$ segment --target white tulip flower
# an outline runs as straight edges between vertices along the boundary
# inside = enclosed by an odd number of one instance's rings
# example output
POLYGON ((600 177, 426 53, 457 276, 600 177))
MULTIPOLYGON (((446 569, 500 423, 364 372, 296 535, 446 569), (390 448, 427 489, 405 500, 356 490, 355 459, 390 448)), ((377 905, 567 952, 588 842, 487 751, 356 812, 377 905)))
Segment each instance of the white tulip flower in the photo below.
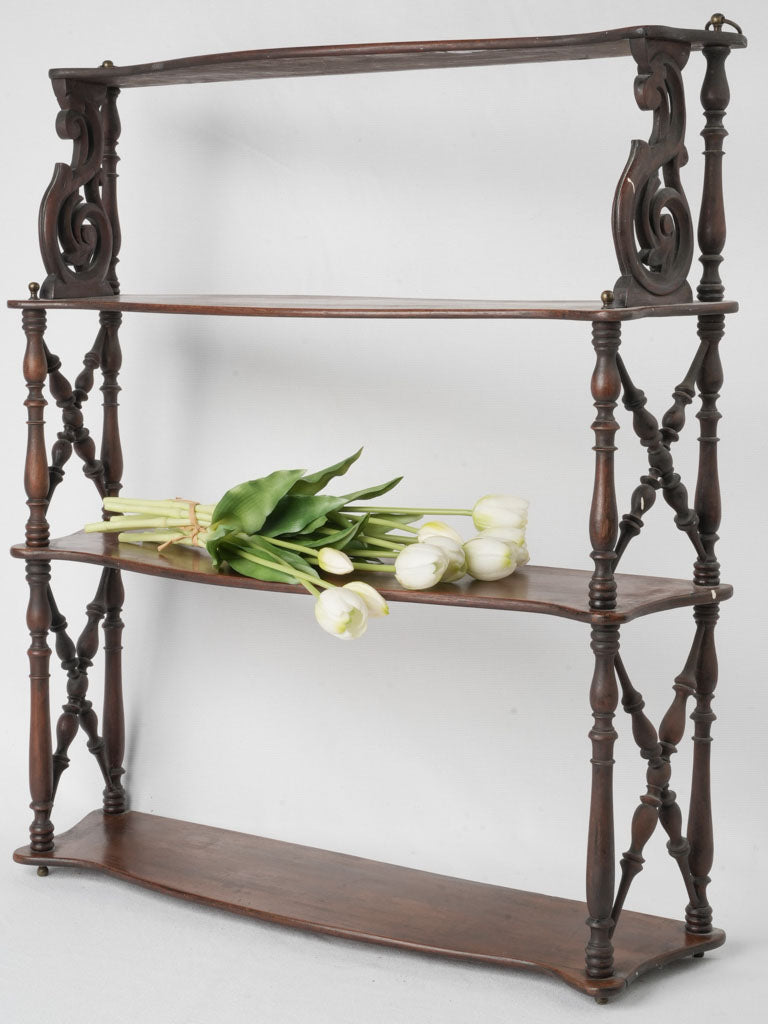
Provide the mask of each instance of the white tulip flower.
POLYGON ((517 561, 510 548, 505 542, 497 538, 478 536, 465 543, 464 548, 466 554, 469 573, 478 580, 493 581, 501 579, 513 573, 517 565, 517 561))
POLYGON ((441 580, 448 567, 448 558, 444 551, 435 545, 427 543, 417 543, 405 547, 397 556, 394 566, 395 575, 399 583, 406 589, 415 590, 429 589, 441 580))
POLYGON ((480 536, 489 537, 500 539, 509 545, 520 546, 525 544, 525 529, 520 527, 491 527, 480 532, 480 536))
POLYGON ((324 547, 319 550, 318 555, 318 559, 319 567, 325 571, 337 575, 350 574, 354 568, 351 560, 343 551, 330 547, 324 547))
POLYGON ((447 537, 453 540, 459 545, 463 544, 463 538, 452 528, 446 524, 439 521, 431 521, 422 525, 418 533, 418 541, 430 543, 430 538, 436 536, 443 537, 447 537))
POLYGON ((473 522, 478 531, 496 527, 522 528, 527 524, 529 502, 525 499, 509 495, 488 495, 478 500, 473 509, 473 522))
POLYGON ((449 536, 430 535, 425 543, 440 548, 445 554, 448 560, 448 566, 442 577, 442 582, 454 582, 462 578, 467 573, 467 563, 463 545, 449 536))
POLYGON ((528 564, 530 557, 527 546, 524 541, 514 552, 517 558, 517 565, 519 566, 528 564))
POLYGON ((373 586, 361 581, 352 581, 343 585, 343 589, 352 591, 362 598, 367 608, 369 617, 381 617, 389 614, 388 604, 379 592, 373 586))
POLYGON ((367 628, 368 612, 366 602, 360 595, 345 588, 334 587, 321 592, 315 603, 315 617, 322 628, 329 633, 342 639, 352 639, 361 636, 367 628))

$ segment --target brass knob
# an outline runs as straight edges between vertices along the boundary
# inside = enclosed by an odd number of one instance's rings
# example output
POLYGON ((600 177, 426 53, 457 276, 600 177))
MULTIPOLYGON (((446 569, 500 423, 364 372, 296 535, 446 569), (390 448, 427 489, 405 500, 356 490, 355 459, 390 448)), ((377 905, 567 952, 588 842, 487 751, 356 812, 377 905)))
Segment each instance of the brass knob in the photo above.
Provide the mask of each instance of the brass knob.
POLYGON ((725 20, 725 16, 721 13, 716 13, 711 16, 710 20, 710 24, 717 30, 721 29, 723 24, 725 20))
POLYGON ((109 60, 105 60, 101 63, 100 67, 103 68, 110 68, 114 67, 113 61, 109 60))
POLYGON ((604 307, 608 307, 613 303, 614 299, 614 292, 610 290, 606 290, 601 293, 601 300, 604 307))
POLYGON ((39 283, 33 281, 28 284, 29 294, 30 292, 29 298, 34 300, 38 298, 38 295, 40 287, 39 283))

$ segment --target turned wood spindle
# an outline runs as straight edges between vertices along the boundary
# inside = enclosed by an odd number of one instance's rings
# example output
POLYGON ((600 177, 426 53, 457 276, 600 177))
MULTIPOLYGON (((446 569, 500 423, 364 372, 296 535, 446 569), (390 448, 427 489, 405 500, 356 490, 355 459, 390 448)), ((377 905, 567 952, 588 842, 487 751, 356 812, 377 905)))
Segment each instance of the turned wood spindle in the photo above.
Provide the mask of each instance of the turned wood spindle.
POLYGON ((614 572, 630 541, 641 532, 644 522, 643 516, 655 505, 657 490, 661 488, 661 483, 655 475, 650 474, 641 476, 639 484, 632 493, 629 512, 624 514, 619 525, 619 538, 615 548, 616 558, 614 565, 614 572))
MULTIPOLYGON (((659 726, 659 740, 664 761, 669 764, 685 732, 687 702, 695 694, 697 666, 700 659, 704 630, 699 623, 684 668, 675 679, 673 685, 674 697, 659 726)), ((675 793, 667 782, 662 791, 659 820, 668 838, 667 850, 677 863, 690 901, 697 899, 689 861, 690 847, 688 840, 682 833, 682 813, 675 793)))
POLYGON ((695 499, 703 550, 694 564, 694 582, 703 586, 712 587, 720 583, 720 567, 715 551, 721 518, 721 501, 718 462, 718 424, 721 417, 717 404, 723 382, 723 370, 719 352, 719 344, 724 332, 724 315, 699 316, 698 334, 707 344, 707 350, 701 366, 697 381, 702 405, 697 415, 700 424, 699 447, 699 461, 695 499))
POLYGON ((586 974, 593 978, 611 977, 613 971, 613 948, 611 940, 613 921, 611 916, 614 898, 615 867, 613 799, 613 749, 617 735, 613 725, 614 714, 618 701, 618 689, 615 666, 619 645, 619 627, 615 625, 594 626, 591 633, 591 645, 596 661, 590 692, 590 700, 594 723, 589 735, 592 745, 592 777, 587 862, 586 885, 590 935, 586 948, 586 974))
MULTIPOLYGON (((61 476, 54 484, 53 490, 63 476, 63 464, 68 460, 72 447, 83 463, 83 473, 93 481, 100 495, 104 497, 104 471, 101 461, 96 458, 96 447, 88 429, 84 424, 83 414, 75 391, 61 371, 61 360, 46 348, 46 355, 50 391, 62 413, 63 430, 58 439, 69 448, 63 462, 59 459, 58 466, 61 476)), ((56 477, 57 458, 54 450, 54 464, 50 472, 56 477)))
POLYGON ((49 586, 47 595, 51 614, 50 630, 54 634, 56 654, 67 676, 67 689, 68 699, 59 718, 56 728, 56 748, 53 754, 53 777, 52 794, 55 798, 61 773, 69 766, 68 750, 76 735, 79 727, 79 708, 73 705, 72 696, 76 693, 80 680, 76 647, 67 630, 68 624, 58 607, 49 586))
POLYGON ((684 378, 675 388, 673 392, 673 403, 662 418, 661 434, 664 445, 668 448, 674 443, 678 441, 686 419, 686 409, 691 403, 695 395, 695 388, 700 368, 706 352, 706 345, 702 342, 699 346, 692 362, 684 378))
MULTIPOLYGON (((108 777, 104 793, 104 813, 119 814, 127 809, 126 793, 122 784, 125 732, 122 680, 122 641, 123 621, 121 615, 124 598, 124 590, 120 570, 114 569, 109 572, 106 596, 106 616, 103 624, 105 657, 103 720, 103 729, 108 777)), ((122 318, 121 313, 103 312, 99 316, 106 335, 102 356, 103 430, 101 456, 105 466, 107 495, 117 496, 122 486, 123 461, 118 414, 120 388, 118 382, 122 359, 119 337, 119 330, 122 318)), ((105 512, 104 517, 109 518, 111 514, 105 512)))
POLYGON ((698 514, 689 504, 687 490, 675 470, 670 448, 665 444, 662 432, 655 417, 647 408, 647 401, 644 392, 634 384, 621 358, 616 357, 622 386, 622 401, 625 408, 632 413, 634 431, 647 451, 648 460, 652 471, 659 480, 664 498, 675 513, 674 520, 677 527, 688 535, 698 554, 703 556, 704 550, 699 533, 698 514))
MULTIPOLYGON (((118 496, 122 486, 123 460, 118 415, 120 386, 117 382, 122 363, 122 356, 119 339, 119 328, 122 321, 122 314, 118 312, 102 311, 100 315, 101 328, 104 333, 104 342, 101 354, 101 366, 103 381, 101 388, 103 399, 103 423, 102 442, 100 455, 105 472, 105 492, 108 497, 118 496)), ((105 518, 109 517, 110 513, 105 513, 105 518)))
MULTIPOLYGON (((29 776, 33 819, 30 829, 30 845, 34 852, 47 852, 53 848, 53 826, 50 819, 53 800, 52 745, 49 698, 49 674, 50 650, 47 639, 50 623, 50 611, 47 594, 50 577, 50 561, 27 561, 26 577, 29 587, 27 622, 31 640, 29 650, 31 703, 29 749, 29 776)), ((49 483, 44 424, 44 411, 46 404, 43 392, 47 371, 44 335, 46 324, 45 310, 34 308, 23 310, 22 323, 27 341, 23 364, 23 370, 28 392, 26 401, 28 430, 24 482, 29 514, 26 529, 26 544, 32 548, 48 547, 49 532, 46 514, 49 483)))
POLYGON ((720 274, 720 267, 726 236, 726 224, 724 206, 722 168, 724 139, 729 135, 723 124, 730 98, 730 94, 725 68, 725 62, 730 52, 728 45, 707 45, 702 50, 707 65, 700 96, 705 118, 705 126, 701 132, 705 144, 703 189, 697 237, 701 254, 699 258, 703 268, 702 278, 697 288, 697 296, 700 301, 721 301, 725 293, 720 274))
MULTIPOLYGON (((696 384, 707 347, 706 343, 702 342, 684 378, 673 390, 673 402, 664 415, 659 436, 662 445, 668 450, 678 441, 686 419, 686 409, 694 397, 696 384)), ((659 468, 651 466, 651 474, 642 476, 631 497, 630 512, 623 514, 619 529, 619 539, 616 546, 617 557, 614 566, 615 570, 630 541, 642 531, 645 515, 655 503, 657 490, 662 487, 659 468)), ((645 395, 632 384, 634 408, 645 407, 645 395)), ((629 376, 622 361, 623 374, 629 381, 629 376)), ((696 543, 696 532, 691 538, 696 543)), ((688 521, 689 527, 693 519, 689 517, 688 521)), ((687 495, 684 502, 687 507, 687 495)))
POLYGON ((615 547, 618 534, 618 511, 616 498, 614 473, 615 433, 619 428, 614 413, 621 387, 617 363, 620 340, 620 323, 596 321, 592 324, 593 344, 596 354, 596 363, 591 382, 591 388, 596 414, 592 427, 595 435, 595 474, 590 519, 591 554, 595 567, 589 586, 590 608, 599 610, 616 608, 616 584, 613 573, 616 556, 615 547))
POLYGON ((73 391, 77 406, 81 407, 88 398, 94 384, 94 374, 101 364, 101 355, 105 337, 105 331, 102 326, 98 332, 91 349, 85 355, 83 359, 83 368, 76 377, 73 391))
POLYGON ((104 794, 104 812, 108 814, 119 814, 127 809, 126 794, 121 780, 124 773, 123 762, 125 746, 125 733, 121 659, 123 622, 121 616, 124 592, 120 569, 109 570, 106 594, 107 614, 104 622, 105 680, 103 715, 103 732, 108 776, 104 794))
POLYGON ((663 758, 661 744, 656 730, 644 712, 645 704, 642 696, 631 682, 620 655, 616 655, 615 663, 622 694, 622 707, 631 716, 633 737, 642 757, 647 761, 646 782, 646 793, 642 795, 632 820, 630 848, 622 855, 620 881, 611 915, 615 929, 633 879, 642 870, 644 863, 643 850, 654 832, 659 819, 663 792, 669 781, 671 770, 670 763, 663 758))
POLYGON ((109 772, 107 767, 104 742, 98 731, 98 717, 87 697, 89 682, 89 671, 98 648, 98 626, 106 611, 106 600, 107 578, 111 570, 103 569, 95 596, 86 609, 86 624, 75 646, 66 631, 67 624, 57 607, 52 595, 49 591, 52 619, 51 629, 56 635, 56 649, 68 677, 67 690, 67 699, 57 725, 57 746, 53 756, 54 768, 54 796, 61 774, 69 765, 68 750, 80 726, 86 734, 88 748, 98 763, 105 781, 109 783, 109 772))
POLYGON ((707 889, 710 881, 709 874, 714 860, 714 845, 711 800, 710 766, 711 750, 711 727, 716 718, 711 706, 718 679, 718 665, 714 635, 719 613, 717 603, 694 609, 694 617, 697 624, 703 626, 700 653, 696 670, 696 706, 690 717, 694 723, 694 743, 692 781, 687 831, 690 848, 689 860, 697 897, 686 909, 686 931, 695 934, 708 934, 712 929, 712 910, 708 902, 707 889))

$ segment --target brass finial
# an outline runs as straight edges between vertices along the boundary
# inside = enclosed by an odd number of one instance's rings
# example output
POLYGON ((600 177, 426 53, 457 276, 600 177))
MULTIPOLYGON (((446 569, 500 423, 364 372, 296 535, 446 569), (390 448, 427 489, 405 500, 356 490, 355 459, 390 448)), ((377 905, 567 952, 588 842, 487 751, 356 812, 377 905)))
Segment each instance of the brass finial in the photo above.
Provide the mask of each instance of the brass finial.
POLYGON ((711 27, 716 32, 722 31, 724 25, 730 25, 737 33, 742 34, 742 29, 738 24, 725 17, 721 12, 713 14, 704 29, 707 30, 711 27))
POLYGON ((114 67, 113 61, 109 60, 105 60, 101 63, 100 67, 103 68, 110 68, 114 67))
POLYGON ((38 298, 38 295, 40 287, 39 283, 33 281, 28 284, 29 294, 30 292, 29 298, 33 300, 38 298))
POLYGON ((614 292, 610 290, 606 290, 601 293, 601 300, 603 304, 603 307, 608 307, 613 303, 614 299, 614 292))

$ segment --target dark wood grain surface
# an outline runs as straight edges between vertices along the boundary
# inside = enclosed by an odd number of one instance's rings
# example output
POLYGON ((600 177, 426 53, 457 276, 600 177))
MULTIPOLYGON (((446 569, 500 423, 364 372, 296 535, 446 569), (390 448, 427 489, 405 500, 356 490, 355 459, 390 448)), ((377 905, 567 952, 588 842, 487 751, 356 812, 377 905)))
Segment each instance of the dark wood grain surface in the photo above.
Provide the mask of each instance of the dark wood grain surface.
MULTIPOLYGON (((466 579, 453 584, 443 584, 426 591, 414 591, 403 589, 392 575, 381 573, 358 573, 353 577, 335 577, 340 583, 355 578, 366 580, 392 601, 543 613, 588 622, 623 622, 658 611, 728 599, 732 594, 732 587, 726 584, 711 588, 697 587, 691 581, 624 574, 617 574, 618 596, 616 609, 590 612, 588 587, 591 577, 590 571, 527 565, 503 580, 490 582, 466 579)), ((205 551, 176 545, 159 554, 156 545, 118 544, 115 535, 79 532, 67 537, 52 540, 49 548, 33 549, 18 545, 12 548, 12 554, 18 558, 76 561, 187 581, 247 589, 306 594, 302 587, 256 580, 227 571, 217 572, 205 551)))
POLYGON ((53 853, 36 855, 27 847, 17 850, 13 858, 20 863, 87 867, 167 894, 273 922, 347 938, 548 973, 592 996, 617 994, 642 973, 668 962, 723 945, 725 934, 718 930, 707 936, 686 935, 682 922, 625 911, 615 945, 616 973, 608 979, 588 979, 583 968, 584 921, 588 911, 584 903, 440 875, 351 856, 137 812, 106 816, 95 810, 68 832, 58 835, 53 853))
POLYGON ((587 59, 629 55, 631 39, 662 39, 689 44, 695 50, 719 40, 722 46, 746 47, 746 37, 736 32, 709 32, 660 26, 633 26, 608 31, 554 36, 436 41, 399 42, 264 49, 190 57, 130 66, 101 68, 58 68, 50 71, 52 79, 78 79, 121 88, 264 78, 309 76, 587 59))
POLYGON ((382 318, 553 319, 587 321, 619 321, 653 317, 683 316, 733 313, 739 310, 736 301, 676 303, 620 308, 603 308, 601 301, 479 300, 382 297, 284 295, 200 295, 124 294, 112 296, 8 300, 8 307, 19 309, 69 309, 180 314, 280 317, 382 318))

